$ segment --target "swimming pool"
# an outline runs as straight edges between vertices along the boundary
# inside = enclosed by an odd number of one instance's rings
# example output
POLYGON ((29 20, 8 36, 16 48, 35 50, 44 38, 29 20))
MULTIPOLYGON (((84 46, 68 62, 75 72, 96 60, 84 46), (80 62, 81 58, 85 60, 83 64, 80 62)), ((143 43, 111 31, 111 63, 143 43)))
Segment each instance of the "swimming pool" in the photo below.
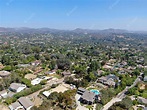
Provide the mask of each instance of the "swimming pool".
POLYGON ((101 94, 100 93, 98 90, 94 89, 91 90, 89 90, 97 95, 101 94))

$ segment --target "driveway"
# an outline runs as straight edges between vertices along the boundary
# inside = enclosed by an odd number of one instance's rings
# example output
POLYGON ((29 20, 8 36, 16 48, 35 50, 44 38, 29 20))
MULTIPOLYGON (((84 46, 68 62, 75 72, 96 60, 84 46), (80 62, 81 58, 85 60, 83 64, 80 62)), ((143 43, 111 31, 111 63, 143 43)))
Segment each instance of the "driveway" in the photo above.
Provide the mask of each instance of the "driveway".
POLYGON ((80 101, 78 101, 81 96, 82 95, 76 94, 75 98, 76 100, 77 107, 76 110, 87 110, 89 109, 83 106, 81 106, 80 101))

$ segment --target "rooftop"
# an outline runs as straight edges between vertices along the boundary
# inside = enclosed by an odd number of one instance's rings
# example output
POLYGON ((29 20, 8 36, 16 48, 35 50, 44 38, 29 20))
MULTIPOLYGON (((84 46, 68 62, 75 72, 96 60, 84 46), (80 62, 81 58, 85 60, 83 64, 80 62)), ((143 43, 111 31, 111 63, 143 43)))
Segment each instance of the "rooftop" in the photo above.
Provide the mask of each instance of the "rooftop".
POLYGON ((147 80, 147 76, 145 76, 144 79, 145 83, 147 80))
POLYGON ((87 91, 87 90, 81 87, 80 88, 79 86, 78 91, 82 91, 83 92, 87 91))
POLYGON ((142 103, 147 104, 147 99, 142 97, 138 97, 138 101, 140 101, 142 103))
POLYGON ((87 101, 92 102, 95 100, 95 94, 94 93, 89 91, 85 91, 81 97, 83 99, 87 101))
POLYGON ((20 87, 25 87, 26 85, 18 83, 11 83, 10 88, 16 90, 20 87))
POLYGON ((19 98, 18 100, 22 106, 26 109, 34 105, 32 101, 30 101, 30 99, 23 97, 19 98))
POLYGON ((16 103, 12 103, 9 107, 10 108, 14 109, 14 110, 18 108, 19 106, 19 109, 21 107, 22 109, 23 107, 20 106, 23 106, 18 102, 14 102, 16 103))
POLYGON ((7 71, 0 71, 0 76, 2 77, 9 76, 11 73, 7 71))
POLYGON ((47 97, 49 97, 50 94, 52 94, 48 91, 44 91, 43 94, 44 95, 47 97))
POLYGON ((71 75, 71 72, 69 71, 65 71, 61 73, 65 76, 71 75))
POLYGON ((0 95, 8 92, 5 90, 2 91, 0 91, 0 95))

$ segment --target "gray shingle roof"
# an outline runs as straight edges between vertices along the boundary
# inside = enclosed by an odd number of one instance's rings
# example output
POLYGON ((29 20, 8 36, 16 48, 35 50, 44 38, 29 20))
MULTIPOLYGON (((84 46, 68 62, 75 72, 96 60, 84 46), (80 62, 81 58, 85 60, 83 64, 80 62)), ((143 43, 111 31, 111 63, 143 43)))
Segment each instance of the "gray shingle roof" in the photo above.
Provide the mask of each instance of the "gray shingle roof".
POLYGON ((23 97, 19 98, 18 100, 22 106, 26 109, 34 105, 32 101, 30 101, 30 99, 23 97))
POLYGON ((83 92, 87 91, 87 90, 81 87, 78 88, 79 91, 83 91, 83 92))
POLYGON ((147 107, 146 107, 142 110, 147 110, 147 107))
POLYGON ((147 104, 147 99, 146 99, 142 97, 138 97, 138 101, 142 103, 147 104))
POLYGON ((20 87, 26 86, 25 85, 18 83, 11 83, 10 88, 14 90, 16 90, 20 87))
POLYGON ((95 98, 95 94, 94 93, 89 91, 85 91, 81 97, 83 99, 90 102, 94 102, 95 98))
POLYGON ((61 73, 65 76, 67 76, 71 75, 71 72, 70 71, 65 71, 61 73))
POLYGON ((147 80, 147 76, 145 76, 144 79, 145 83, 147 80))
POLYGON ((2 77, 9 76, 11 73, 7 71, 0 71, 0 76, 2 77))
POLYGON ((0 91, 0 95, 8 92, 5 90, 2 91, 0 91))
POLYGON ((120 79, 116 76, 112 74, 110 74, 107 76, 107 80, 111 78, 114 80, 118 80, 120 79))
POLYGON ((19 102, 14 102, 16 103, 13 103, 8 107, 11 108, 15 109, 21 106, 19 102))

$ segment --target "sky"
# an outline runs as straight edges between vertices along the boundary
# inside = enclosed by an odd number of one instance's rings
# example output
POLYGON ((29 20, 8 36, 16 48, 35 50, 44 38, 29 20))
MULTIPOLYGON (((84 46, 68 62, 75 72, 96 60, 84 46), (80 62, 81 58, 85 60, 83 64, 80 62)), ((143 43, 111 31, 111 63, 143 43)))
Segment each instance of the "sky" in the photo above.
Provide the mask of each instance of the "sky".
POLYGON ((144 31, 147 31, 147 0, 0 0, 0 27, 22 27, 41 28, 45 27, 59 29, 70 29, 80 28, 87 29, 106 29, 110 28, 121 29, 144 31))

